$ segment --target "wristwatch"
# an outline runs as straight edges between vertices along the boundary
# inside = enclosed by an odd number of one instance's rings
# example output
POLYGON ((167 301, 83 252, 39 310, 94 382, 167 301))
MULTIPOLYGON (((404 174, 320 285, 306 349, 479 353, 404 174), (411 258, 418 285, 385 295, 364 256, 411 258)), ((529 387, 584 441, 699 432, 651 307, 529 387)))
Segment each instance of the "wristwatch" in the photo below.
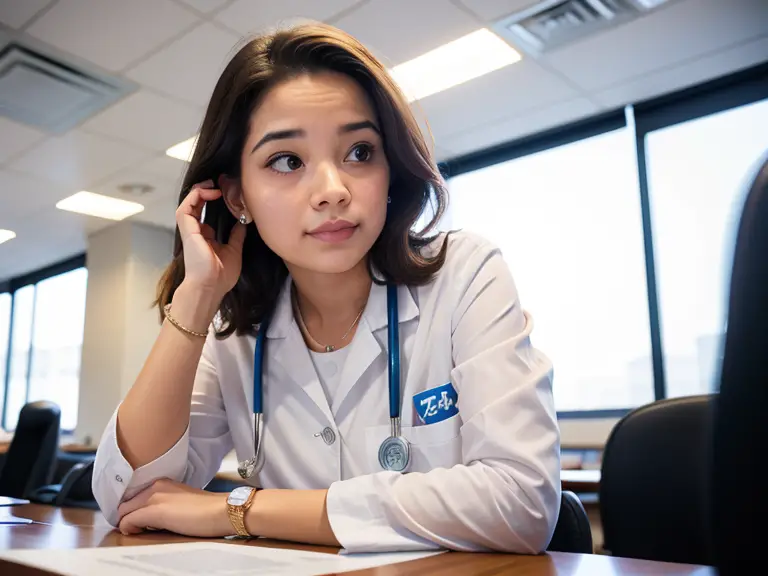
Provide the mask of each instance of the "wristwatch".
POLYGON ((234 489, 227 498, 227 506, 229 518, 238 536, 243 537, 251 537, 251 535, 247 530, 244 523, 244 517, 246 512, 252 504, 257 490, 254 487, 245 486, 234 489))

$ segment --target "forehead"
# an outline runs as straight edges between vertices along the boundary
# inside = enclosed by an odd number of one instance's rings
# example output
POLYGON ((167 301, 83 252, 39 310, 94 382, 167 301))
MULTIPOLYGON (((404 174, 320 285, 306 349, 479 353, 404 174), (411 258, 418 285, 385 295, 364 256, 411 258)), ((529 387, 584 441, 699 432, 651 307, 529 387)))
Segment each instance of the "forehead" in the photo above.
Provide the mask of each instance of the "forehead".
POLYGON ((251 117, 251 133, 255 135, 272 129, 291 128, 301 128, 306 124, 327 122, 336 124, 359 119, 377 120, 374 109, 367 95, 357 82, 346 75, 330 72, 305 74, 283 81, 269 90, 251 117))

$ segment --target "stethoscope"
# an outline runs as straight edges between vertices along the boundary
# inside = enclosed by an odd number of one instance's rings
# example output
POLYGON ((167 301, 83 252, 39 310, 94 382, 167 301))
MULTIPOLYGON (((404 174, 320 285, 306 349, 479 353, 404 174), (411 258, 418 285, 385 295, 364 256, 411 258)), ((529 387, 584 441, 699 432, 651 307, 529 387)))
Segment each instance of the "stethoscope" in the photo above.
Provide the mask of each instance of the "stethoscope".
MULTIPOLYGON (((388 335, 388 376, 389 386, 390 436, 381 443, 378 453, 378 460, 384 470, 404 472, 408 465, 410 457, 410 444, 401 434, 400 403, 400 356, 398 316, 397 286, 389 284, 387 289, 388 335)), ((268 318, 261 323, 257 334, 254 354, 253 399, 254 425, 254 457, 239 462, 238 472, 243 479, 248 479, 261 470, 264 463, 262 458, 263 408, 263 363, 266 333, 269 321, 268 318)))

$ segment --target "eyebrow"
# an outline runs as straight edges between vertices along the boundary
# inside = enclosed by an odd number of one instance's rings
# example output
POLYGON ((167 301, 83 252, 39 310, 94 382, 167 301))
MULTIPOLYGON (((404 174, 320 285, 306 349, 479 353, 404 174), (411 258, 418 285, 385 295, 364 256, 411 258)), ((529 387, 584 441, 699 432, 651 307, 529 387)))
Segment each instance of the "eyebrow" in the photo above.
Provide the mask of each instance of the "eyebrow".
MULTIPOLYGON (((299 129, 289 129, 285 130, 269 132, 262 137, 251 150, 251 154, 264 145, 271 141, 290 139, 302 137, 306 137, 306 131, 299 129)), ((379 128, 372 122, 368 120, 355 122, 342 125, 338 130, 339 134, 345 134, 366 129, 372 130, 381 136, 379 128)))

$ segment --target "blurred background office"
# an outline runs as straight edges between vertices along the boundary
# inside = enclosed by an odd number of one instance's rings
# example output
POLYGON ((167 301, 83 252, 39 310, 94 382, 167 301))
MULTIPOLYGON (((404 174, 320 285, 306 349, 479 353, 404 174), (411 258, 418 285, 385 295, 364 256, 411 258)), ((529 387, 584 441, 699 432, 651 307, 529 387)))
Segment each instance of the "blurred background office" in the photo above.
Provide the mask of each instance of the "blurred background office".
POLYGON ((59 405, 64 454, 92 452, 110 415, 134 381, 159 329, 157 313, 150 306, 157 280, 171 256, 175 205, 182 174, 214 82, 242 38, 272 25, 307 19, 327 21, 355 35, 384 61, 408 95, 448 179, 452 204, 439 229, 463 228, 480 232, 501 247, 516 279, 523 303, 536 318, 535 342, 556 364, 555 397, 562 434, 564 468, 600 469, 603 445, 619 419, 633 409, 658 400, 716 392, 722 353, 728 285, 734 238, 746 187, 768 149, 768 2, 761 0, 289 0, 0 0, 0 425, 5 442, 12 440, 22 406, 43 399, 59 405))

